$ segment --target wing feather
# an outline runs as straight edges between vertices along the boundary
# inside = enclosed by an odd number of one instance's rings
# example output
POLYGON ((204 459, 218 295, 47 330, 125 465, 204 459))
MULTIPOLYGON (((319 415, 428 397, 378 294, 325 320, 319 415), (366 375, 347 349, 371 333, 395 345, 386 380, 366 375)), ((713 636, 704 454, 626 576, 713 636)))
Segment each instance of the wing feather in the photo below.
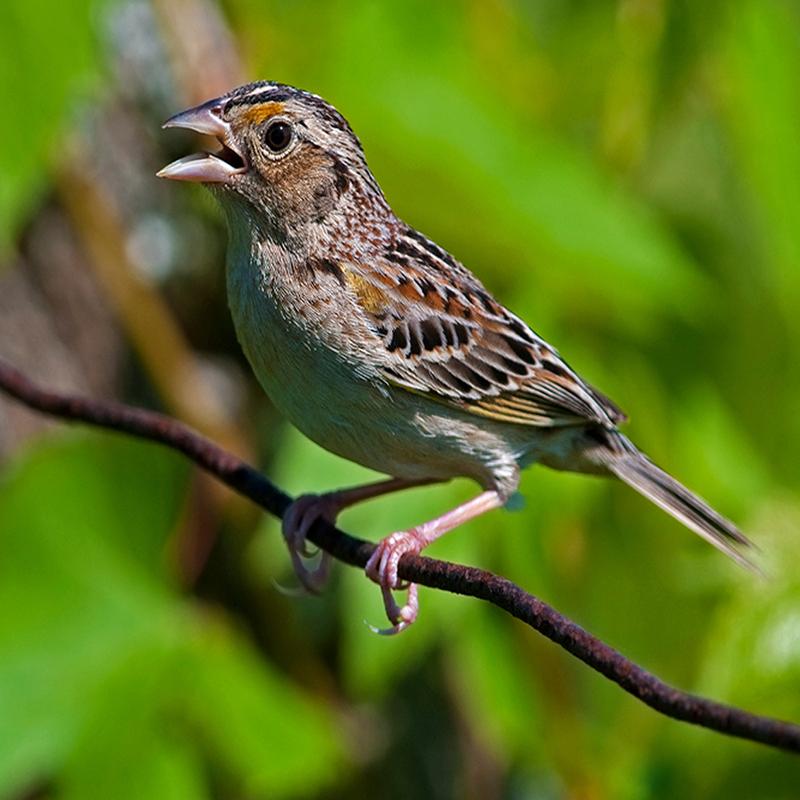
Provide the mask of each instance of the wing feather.
POLYGON ((553 349, 518 318, 494 300, 475 277, 447 253, 414 230, 402 231, 382 258, 372 259, 366 264, 347 262, 339 265, 383 347, 385 376, 390 383, 478 415, 518 425, 550 427, 596 423, 612 429, 626 417, 613 402, 582 380, 553 349))

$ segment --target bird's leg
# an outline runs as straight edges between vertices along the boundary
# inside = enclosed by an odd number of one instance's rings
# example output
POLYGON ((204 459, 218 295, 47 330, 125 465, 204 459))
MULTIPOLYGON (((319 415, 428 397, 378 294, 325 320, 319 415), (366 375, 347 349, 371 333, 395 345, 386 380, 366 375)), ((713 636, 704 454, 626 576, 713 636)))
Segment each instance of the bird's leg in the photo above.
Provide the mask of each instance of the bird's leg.
POLYGON ((410 480, 393 478, 363 486, 349 488, 319 495, 307 494, 298 497, 288 508, 282 517, 282 532, 288 547, 294 570, 303 587, 310 592, 319 593, 326 583, 330 565, 330 554, 322 551, 319 563, 313 570, 309 570, 302 559, 314 556, 308 549, 306 537, 313 524, 319 519, 324 519, 333 525, 340 511, 355 504, 403 489, 435 482, 431 480, 410 480))
POLYGON ((398 563, 405 553, 419 554, 421 550, 445 533, 478 516, 502 505, 503 501, 497 491, 486 491, 437 518, 405 531, 396 532, 380 541, 366 566, 366 575, 381 586, 386 613, 393 627, 375 631, 385 635, 391 635, 401 632, 415 621, 418 613, 418 594, 416 584, 399 582, 398 577, 398 563), (408 589, 407 602, 399 607, 391 592, 399 589, 408 589))

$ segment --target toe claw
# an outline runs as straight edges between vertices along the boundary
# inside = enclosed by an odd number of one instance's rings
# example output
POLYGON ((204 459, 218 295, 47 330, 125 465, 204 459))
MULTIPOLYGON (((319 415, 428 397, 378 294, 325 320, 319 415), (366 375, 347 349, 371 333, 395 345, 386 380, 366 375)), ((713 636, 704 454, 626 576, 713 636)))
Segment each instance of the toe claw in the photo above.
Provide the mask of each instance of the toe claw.
POLYGON ((298 547, 297 551, 303 558, 310 559, 314 557, 318 552, 318 548, 310 548, 304 538, 303 544, 299 547, 298 547))
POLYGON ((402 622, 397 623, 389 628, 380 628, 371 624, 364 619, 364 624, 369 628, 372 633, 382 636, 393 636, 400 633, 409 627, 410 623, 402 622))
POLYGON ((290 555, 296 576, 306 591, 312 594, 320 594, 327 581, 330 564, 330 555, 316 548, 309 548, 306 537, 313 524, 321 517, 333 523, 337 510, 325 496, 311 495, 302 495, 285 512, 282 522, 282 530, 290 555), (303 559, 313 558, 319 552, 319 563, 315 569, 309 569, 303 559))
POLYGON ((323 591, 328 579, 330 563, 330 554, 323 551, 320 557, 320 561, 316 568, 309 570, 297 552, 292 552, 291 555, 294 571, 298 579, 307 593, 318 595, 323 591))
POLYGON ((434 519, 412 529, 394 533, 380 542, 366 563, 366 575, 381 587, 386 613, 393 626, 389 629, 375 631, 387 635, 399 633, 414 622, 418 614, 418 590, 415 584, 398 578, 398 569, 401 558, 408 553, 418 554, 423 548, 448 531, 502 504, 501 495, 495 490, 487 490, 471 500, 434 519), (399 607, 393 597, 392 591, 407 589, 408 595, 406 605, 399 607))
POLYGON ((285 586, 273 578, 271 582, 276 591, 282 595, 292 598, 299 598, 307 596, 308 590, 305 586, 301 584, 295 587, 285 586))
POLYGON ((365 569, 366 575, 380 586, 386 614, 392 624, 392 628, 380 629, 369 626, 376 633, 383 635, 396 635, 410 626, 415 620, 418 614, 418 589, 416 584, 398 578, 398 568, 400 560, 405 553, 419 553, 423 544, 416 533, 412 531, 394 533, 380 542, 368 561, 365 569), (400 607, 394 598, 393 591, 407 590, 408 594, 406 603, 400 607))

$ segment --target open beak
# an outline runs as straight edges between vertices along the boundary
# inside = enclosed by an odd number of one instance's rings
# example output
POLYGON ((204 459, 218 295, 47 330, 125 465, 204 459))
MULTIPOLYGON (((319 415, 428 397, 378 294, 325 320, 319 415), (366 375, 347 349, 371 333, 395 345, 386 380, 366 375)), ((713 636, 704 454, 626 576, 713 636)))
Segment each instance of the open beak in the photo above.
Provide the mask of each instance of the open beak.
POLYGON ((198 153, 186 156, 167 165, 156 174, 159 177, 185 181, 215 183, 229 183, 234 176, 247 172, 248 167, 247 162, 233 141, 229 124, 222 119, 222 103, 220 99, 215 99, 177 114, 164 123, 163 128, 182 128, 216 137, 222 148, 214 153, 198 153))

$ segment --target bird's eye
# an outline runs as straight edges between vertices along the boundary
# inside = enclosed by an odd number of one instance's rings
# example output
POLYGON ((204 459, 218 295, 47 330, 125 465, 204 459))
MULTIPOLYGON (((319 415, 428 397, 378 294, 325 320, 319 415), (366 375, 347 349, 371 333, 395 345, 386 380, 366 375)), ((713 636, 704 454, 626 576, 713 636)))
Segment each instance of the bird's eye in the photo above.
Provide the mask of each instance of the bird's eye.
POLYGON ((291 144, 293 134, 292 127, 288 122, 281 120, 276 120, 269 125, 264 134, 264 140, 267 146, 273 153, 277 154, 282 152, 291 144))

